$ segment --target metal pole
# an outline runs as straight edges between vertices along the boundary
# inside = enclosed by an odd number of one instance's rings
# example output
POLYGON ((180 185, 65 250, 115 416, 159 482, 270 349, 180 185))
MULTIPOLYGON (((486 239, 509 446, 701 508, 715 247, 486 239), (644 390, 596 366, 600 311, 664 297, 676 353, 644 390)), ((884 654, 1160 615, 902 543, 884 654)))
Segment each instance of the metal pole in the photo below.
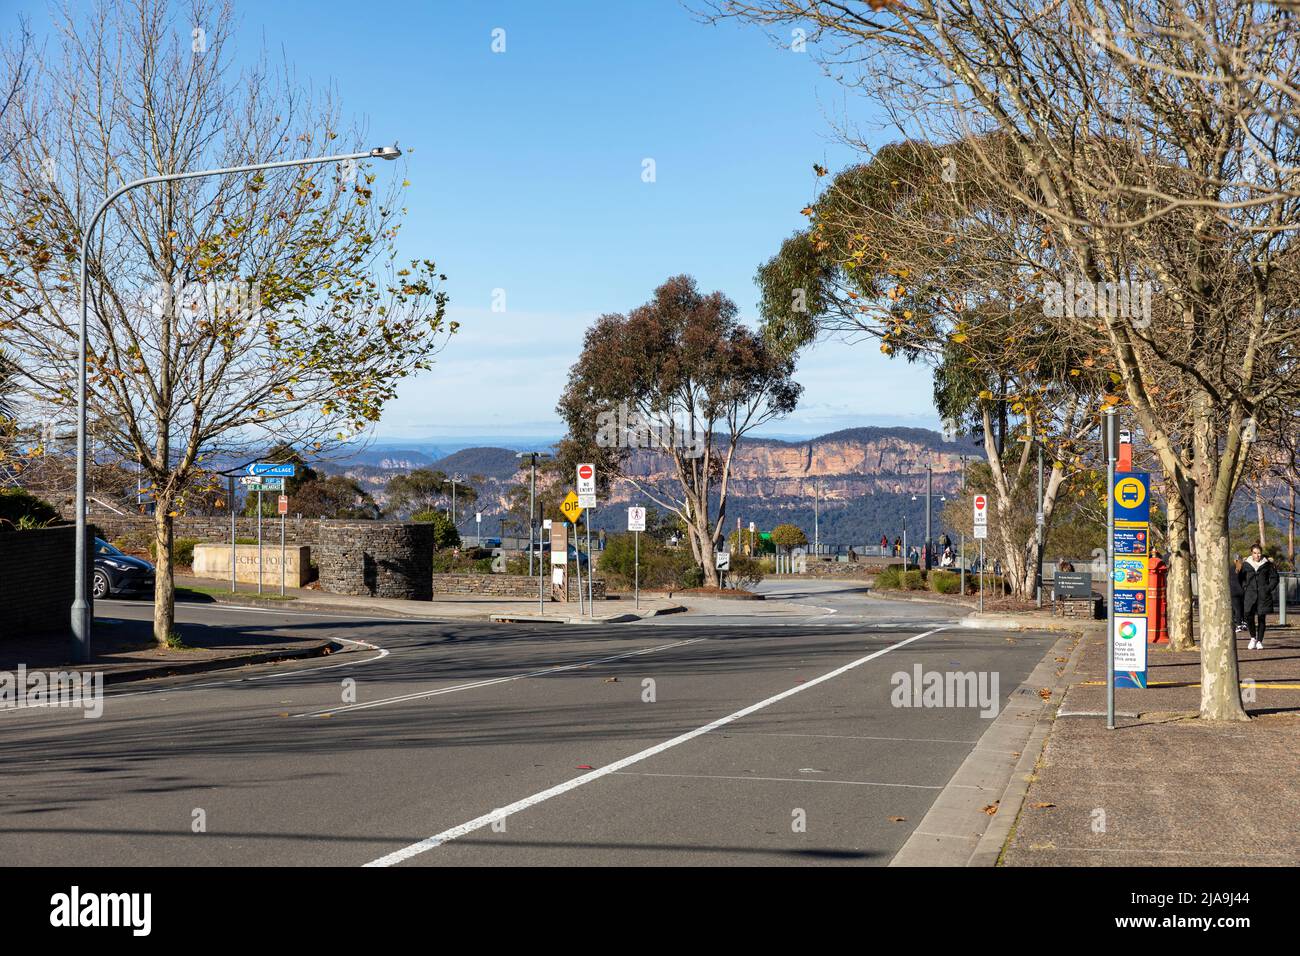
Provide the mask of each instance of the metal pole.
POLYGON ((985 574, 984 551, 984 539, 980 539, 979 548, 979 611, 983 613, 984 607, 984 580, 985 574))
POLYGON ((932 553, 931 497, 932 493, 932 465, 927 464, 926 514, 926 527, 924 565, 927 572, 931 564, 930 557, 932 553))
POLYGON ((1114 530, 1115 512, 1114 491, 1116 443, 1113 438, 1114 407, 1108 406, 1104 411, 1103 432, 1106 449, 1108 479, 1107 484, 1107 618, 1106 638, 1107 682, 1106 700, 1107 712, 1107 729, 1115 729, 1114 693, 1115 688, 1114 633, 1114 530))
POLYGON ((639 532, 634 531, 634 582, 636 607, 639 611, 639 532))
POLYGON ((815 512, 814 535, 814 555, 820 554, 819 541, 819 499, 820 487, 819 482, 814 481, 815 495, 815 512))
POLYGON ((231 536, 230 540, 231 582, 231 592, 235 593, 237 589, 236 584, 236 572, 237 560, 236 537, 235 494, 235 480, 234 475, 228 476, 229 488, 228 502, 230 510, 231 536))
POLYGON ((588 598, 587 602, 589 615, 594 617, 594 595, 593 576, 591 539, 590 518, 590 509, 584 513, 584 519, 586 526, 587 549, 588 563, 587 575, 588 589, 588 598))
POLYGON ((71 608, 72 654, 74 662, 89 662, 91 654, 92 609, 88 599, 86 498, 87 448, 88 273, 87 266, 89 245, 96 225, 112 202, 128 191, 150 184, 284 167, 321 164, 367 158, 395 158, 401 154, 393 146, 391 155, 379 149, 358 153, 271 162, 145 177, 119 187, 102 202, 92 216, 82 235, 80 250, 79 283, 78 381, 77 386, 78 421, 76 451, 75 545, 74 600, 71 608))
MULTIPOLYGON (((581 617, 583 613, 584 594, 583 591, 581 567, 581 554, 578 546, 580 540, 577 534, 577 525, 575 520, 571 526, 573 530, 572 537, 575 554, 575 570, 577 590, 577 594, 579 601, 579 616, 581 617)), ((566 543, 566 563, 567 561, 567 541, 566 543)), ((567 580, 566 582, 566 597, 567 595, 567 580)))
POLYGON ((1043 596, 1042 577, 1043 549, 1045 544, 1044 537, 1044 525, 1043 456, 1042 444, 1038 441, 1037 445, 1038 465, 1038 505, 1036 517, 1036 531, 1037 551, 1035 573, 1036 601, 1037 607, 1041 609, 1043 596))
MULTIPOLYGON (((529 574, 533 574, 533 548, 535 517, 535 484, 536 458, 534 454, 531 459, 530 500, 529 545, 529 574)), ((541 585, 539 580, 539 602, 541 585)))
POLYGON ((285 563, 285 556, 286 552, 285 543, 285 519, 286 515, 283 511, 280 515, 280 593, 281 597, 285 595, 286 576, 285 563))
POLYGON ((454 475, 451 480, 452 489, 451 502, 451 520, 454 528, 456 524, 456 478, 454 475))
POLYGON ((263 545, 262 522, 263 494, 259 487, 257 502, 257 514, 258 518, 257 523, 258 549, 258 570, 257 593, 262 594, 263 574, 263 545))

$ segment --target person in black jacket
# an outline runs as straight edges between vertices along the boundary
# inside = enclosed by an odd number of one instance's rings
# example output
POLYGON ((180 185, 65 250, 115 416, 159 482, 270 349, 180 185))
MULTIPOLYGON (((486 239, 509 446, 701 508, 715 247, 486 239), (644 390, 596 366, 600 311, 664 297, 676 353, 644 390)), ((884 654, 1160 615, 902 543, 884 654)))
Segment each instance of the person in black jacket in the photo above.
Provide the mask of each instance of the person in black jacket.
POLYGON ((1243 607, 1250 634, 1248 649, 1262 649, 1267 614, 1272 613, 1276 604, 1279 580, 1276 568, 1270 560, 1263 555, 1261 545, 1257 544, 1252 547, 1251 554, 1243 563, 1239 577, 1243 592, 1243 607))
POLYGON ((1246 630, 1244 607, 1244 592, 1241 582, 1241 573, 1243 565, 1242 557, 1238 556, 1230 568, 1230 588, 1232 605, 1234 634, 1246 630))

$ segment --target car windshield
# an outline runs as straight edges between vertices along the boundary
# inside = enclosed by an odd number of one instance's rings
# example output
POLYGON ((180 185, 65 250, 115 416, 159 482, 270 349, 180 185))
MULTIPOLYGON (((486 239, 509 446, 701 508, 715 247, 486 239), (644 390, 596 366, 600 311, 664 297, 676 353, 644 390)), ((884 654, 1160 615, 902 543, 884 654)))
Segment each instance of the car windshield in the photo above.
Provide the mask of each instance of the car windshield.
POLYGON ((118 549, 102 539, 95 538, 95 553, 98 555, 122 555, 123 553, 118 549))

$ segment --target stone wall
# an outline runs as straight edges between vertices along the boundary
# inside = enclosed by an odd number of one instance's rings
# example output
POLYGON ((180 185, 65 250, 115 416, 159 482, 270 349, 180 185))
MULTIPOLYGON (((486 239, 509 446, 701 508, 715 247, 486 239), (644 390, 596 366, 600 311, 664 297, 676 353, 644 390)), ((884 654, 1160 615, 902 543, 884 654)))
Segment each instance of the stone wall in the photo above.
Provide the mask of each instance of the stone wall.
MULTIPOLYGON (((174 520, 175 538, 193 538, 207 542, 230 542, 230 518, 226 516, 179 516, 174 520)), ((110 541, 120 539, 129 534, 153 534, 154 518, 144 515, 117 515, 97 512, 87 519, 100 530, 101 536, 110 541)), ((320 523, 318 519, 297 519, 290 515, 286 519, 286 542, 309 547, 314 546, 320 523)), ((257 538, 257 517, 236 516, 236 537, 257 538)), ((263 541, 274 541, 278 548, 279 534, 279 521, 278 517, 263 517, 263 541)))
MULTIPOLYGON (((536 599, 538 595, 538 578, 528 575, 441 573, 433 575, 433 592, 439 594, 477 595, 506 598, 536 599)), ((604 600, 606 596, 606 582, 602 579, 596 579, 592 584, 591 590, 595 600, 604 600)), ((569 601, 577 602, 576 577, 570 573, 567 580, 567 597, 569 601)), ((544 595, 547 601, 551 600, 551 588, 549 578, 545 583, 544 595)), ((583 586, 585 596, 587 585, 584 577, 583 586)))
POLYGON ((319 568, 319 580, 322 589, 333 593, 429 601, 432 595, 434 537, 436 528, 431 524, 376 521, 326 520, 319 521, 313 554, 319 568))
MULTIPOLYGON (((68 632, 75 587, 75 526, 67 525, 34 530, 0 533, 0 640, 10 637, 16 638, 39 632, 68 632)), ((88 552, 87 586, 89 590, 91 560, 88 552)))
POLYGON ((1052 607, 1054 616, 1069 618, 1092 620, 1105 618, 1104 603, 1102 599, 1098 597, 1091 598, 1062 598, 1054 601, 1052 607))

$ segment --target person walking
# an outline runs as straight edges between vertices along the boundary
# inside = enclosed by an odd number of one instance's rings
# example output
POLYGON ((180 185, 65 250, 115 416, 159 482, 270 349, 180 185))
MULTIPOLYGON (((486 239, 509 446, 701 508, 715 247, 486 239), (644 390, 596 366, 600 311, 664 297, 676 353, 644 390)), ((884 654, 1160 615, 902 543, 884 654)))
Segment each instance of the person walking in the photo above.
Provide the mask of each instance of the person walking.
POLYGON ((1243 611, 1250 635, 1249 649, 1263 649, 1267 615, 1273 612, 1276 602, 1279 583, 1279 577, 1275 566, 1263 553, 1261 544, 1252 545, 1250 556, 1243 562, 1239 578, 1243 592, 1243 611))
POLYGON ((889 549, 889 541, 886 534, 882 534, 880 545, 881 550, 880 553, 882 557, 887 556, 889 549))
POLYGON ((1241 556, 1236 556, 1230 570, 1230 587, 1232 607, 1234 635, 1246 630, 1244 606, 1244 591, 1241 581, 1243 562, 1241 556))

